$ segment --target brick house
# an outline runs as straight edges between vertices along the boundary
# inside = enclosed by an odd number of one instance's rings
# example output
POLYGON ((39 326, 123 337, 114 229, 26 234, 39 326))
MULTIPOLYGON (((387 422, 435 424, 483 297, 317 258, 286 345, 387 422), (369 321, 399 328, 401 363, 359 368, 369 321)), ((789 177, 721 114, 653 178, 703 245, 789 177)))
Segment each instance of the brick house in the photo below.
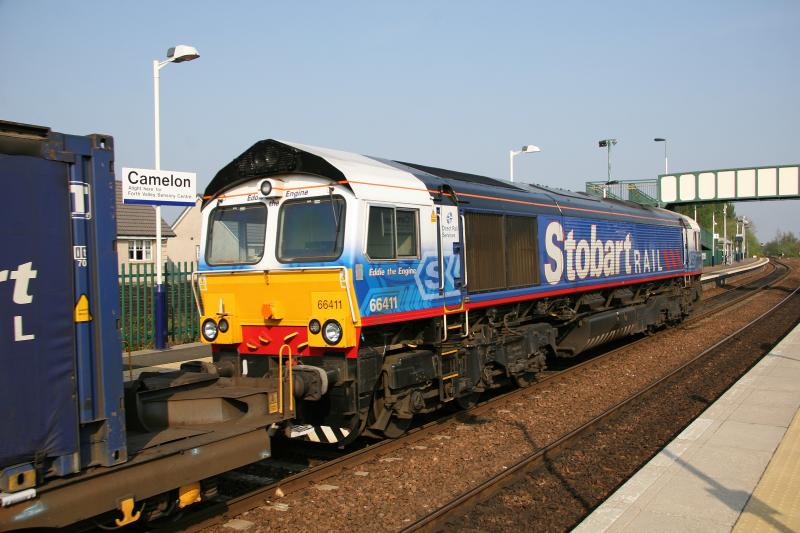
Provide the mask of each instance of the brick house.
MULTIPOLYGON (((155 207, 150 205, 128 204, 122 204, 122 182, 116 181, 117 242, 117 250, 119 266, 125 263, 129 265, 155 263, 156 257, 156 244, 155 207)), ((168 239, 175 237, 175 233, 162 218, 162 260, 167 261, 167 245, 168 239)))

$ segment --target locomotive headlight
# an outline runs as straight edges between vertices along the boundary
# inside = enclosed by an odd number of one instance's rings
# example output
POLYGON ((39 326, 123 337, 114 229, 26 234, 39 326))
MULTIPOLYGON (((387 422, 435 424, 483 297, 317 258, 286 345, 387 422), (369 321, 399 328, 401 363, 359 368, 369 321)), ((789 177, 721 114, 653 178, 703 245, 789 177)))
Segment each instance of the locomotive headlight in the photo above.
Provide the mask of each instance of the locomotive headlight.
POLYGON ((261 182, 260 187, 260 191, 263 196, 269 196, 272 191, 272 184, 269 180, 265 180, 261 182))
POLYGON ((220 332, 224 333, 228 331, 229 327, 229 323, 226 318, 221 318, 218 324, 218 328, 220 332))
POLYGON ((337 344, 341 340, 342 336, 342 327, 336 320, 332 320, 332 319, 325 322, 322 329, 322 335, 324 339, 328 344, 333 345, 337 344))
POLYGON ((218 327, 214 320, 209 318, 203 322, 202 328, 202 332, 203 336, 207 341, 211 342, 215 340, 218 334, 218 327))
POLYGON ((316 319, 313 319, 309 322, 308 327, 309 331, 313 334, 319 334, 321 330, 321 326, 320 322, 316 319))

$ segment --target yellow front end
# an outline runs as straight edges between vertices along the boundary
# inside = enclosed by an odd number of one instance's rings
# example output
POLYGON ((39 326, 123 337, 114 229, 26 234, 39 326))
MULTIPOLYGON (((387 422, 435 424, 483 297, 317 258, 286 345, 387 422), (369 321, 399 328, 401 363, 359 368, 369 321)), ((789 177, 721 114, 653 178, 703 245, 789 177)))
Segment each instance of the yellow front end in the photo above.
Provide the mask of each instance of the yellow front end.
POLYGON ((197 288, 202 305, 201 328, 211 319, 218 326, 216 338, 209 340, 205 334, 200 336, 205 344, 238 345, 240 353, 278 354, 282 346, 290 346, 294 355, 313 355, 320 349, 350 349, 357 345, 360 322, 350 269, 335 268, 291 269, 264 271, 232 271, 199 273, 197 279, 197 288), (335 344, 327 340, 323 331, 316 331, 312 321, 321 329, 332 320, 341 326, 341 337, 335 344), (227 328, 220 327, 223 320, 227 322, 227 328))

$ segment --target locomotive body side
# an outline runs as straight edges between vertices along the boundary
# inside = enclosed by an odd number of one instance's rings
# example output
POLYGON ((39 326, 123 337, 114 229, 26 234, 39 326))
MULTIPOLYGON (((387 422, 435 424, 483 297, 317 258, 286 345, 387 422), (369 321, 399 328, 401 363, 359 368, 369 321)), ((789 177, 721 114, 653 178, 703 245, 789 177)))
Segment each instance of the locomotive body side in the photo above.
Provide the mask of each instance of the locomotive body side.
POLYGON ((452 400, 468 406, 479 392, 511 381, 523 386, 546 365, 546 357, 571 356, 618 337, 679 322, 699 296, 698 265, 688 243, 695 229, 679 215, 666 211, 541 188, 524 189, 484 177, 276 141, 260 141, 221 171, 208 187, 204 216, 203 263, 198 283, 204 323, 210 323, 205 341, 214 344, 215 359, 257 376, 292 369, 298 411, 290 436, 344 442, 362 433, 389 436, 401 433, 416 413, 429 412, 452 400), (258 232, 237 227, 239 253, 226 264, 216 259, 218 224, 226 208, 240 213, 260 211, 264 217, 258 232), (264 248, 246 261, 244 239, 264 248))

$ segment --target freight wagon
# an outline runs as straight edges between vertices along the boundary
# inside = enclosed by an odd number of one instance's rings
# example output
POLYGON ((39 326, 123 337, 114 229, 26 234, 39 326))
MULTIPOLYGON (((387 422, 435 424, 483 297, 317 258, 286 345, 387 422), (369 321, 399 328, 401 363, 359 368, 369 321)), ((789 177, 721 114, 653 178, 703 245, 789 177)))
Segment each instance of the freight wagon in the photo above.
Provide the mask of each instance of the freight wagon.
POLYGON ((73 136, 52 132, 48 128, 0 121, 0 180, 9 200, 0 213, 0 400, 0 530, 63 526, 91 518, 89 523, 112 528, 143 519, 154 519, 213 496, 217 474, 270 456, 270 427, 288 417, 288 399, 280 394, 288 388, 277 375, 261 378, 242 376, 227 377, 207 368, 161 374, 143 374, 138 380, 124 384, 120 338, 119 292, 117 274, 113 138, 106 135, 73 136))

